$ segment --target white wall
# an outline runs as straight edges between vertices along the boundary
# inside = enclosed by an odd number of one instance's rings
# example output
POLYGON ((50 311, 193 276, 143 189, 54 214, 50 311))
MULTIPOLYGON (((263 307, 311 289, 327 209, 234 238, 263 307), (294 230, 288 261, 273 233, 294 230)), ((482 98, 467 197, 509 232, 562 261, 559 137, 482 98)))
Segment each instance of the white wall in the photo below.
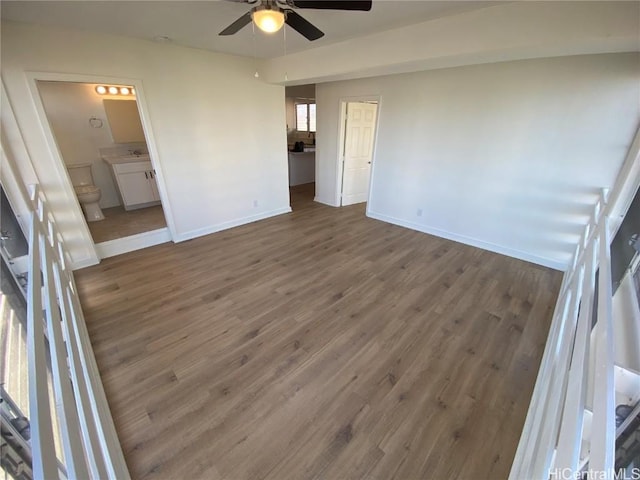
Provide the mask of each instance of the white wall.
POLYGON ((609 54, 520 61, 455 68, 317 85, 318 122, 316 195, 319 202, 338 206, 338 125, 341 99, 358 96, 380 96, 379 123, 368 212, 370 216, 556 268, 564 268, 572 252, 598 188, 612 186, 640 120, 640 57, 636 54, 609 54))
POLYGON ((82 221, 81 213, 65 172, 49 149, 29 84, 29 72, 59 72, 103 82, 110 78, 131 79, 143 87, 137 98, 147 112, 142 114, 147 133, 151 132, 156 144, 148 146, 157 166, 166 214, 176 240, 186 239, 257 219, 289 211, 284 87, 265 84, 253 76, 255 70, 253 60, 146 41, 77 31, 9 23, 2 23, 2 77, 39 181, 48 197, 76 266, 97 262, 97 257, 85 254, 83 248, 92 242, 87 229, 78 228, 82 221))
POLYGON ((101 190, 100 207, 105 208, 120 205, 120 200, 107 164, 101 159, 99 149, 105 147, 115 147, 102 101, 104 97, 96 93, 94 84, 59 82, 48 82, 38 81, 38 88, 50 124, 55 136, 58 147, 66 165, 92 163, 92 173, 95 183, 101 190), (102 128, 93 128, 88 120, 93 117, 102 120, 102 128))
POLYGON ((295 98, 287 96, 285 99, 286 109, 286 118, 287 134, 295 129, 296 122, 295 113, 295 98))

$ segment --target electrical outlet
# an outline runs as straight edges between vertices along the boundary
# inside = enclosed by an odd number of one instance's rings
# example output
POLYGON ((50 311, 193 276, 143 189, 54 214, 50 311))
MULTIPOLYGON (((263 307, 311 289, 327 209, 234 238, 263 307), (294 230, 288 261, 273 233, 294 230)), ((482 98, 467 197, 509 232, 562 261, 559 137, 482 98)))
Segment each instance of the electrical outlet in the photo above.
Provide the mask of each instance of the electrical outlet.
POLYGON ((421 217, 423 213, 423 210, 419 208, 418 210, 417 208, 416 215, 419 217, 421 217))

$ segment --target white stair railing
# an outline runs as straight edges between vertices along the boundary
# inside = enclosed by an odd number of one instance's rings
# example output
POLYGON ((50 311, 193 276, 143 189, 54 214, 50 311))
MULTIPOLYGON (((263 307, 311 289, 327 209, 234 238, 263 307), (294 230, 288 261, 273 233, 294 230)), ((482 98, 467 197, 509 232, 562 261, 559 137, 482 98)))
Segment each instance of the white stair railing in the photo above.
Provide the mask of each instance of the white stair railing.
POLYGON ((581 456, 588 456, 587 478, 614 479, 615 435, 615 403, 611 268, 610 253, 610 236, 605 199, 606 194, 603 190, 574 254, 569 270, 565 273, 553 317, 546 345, 529 409, 510 475, 509 480, 582 478, 578 475, 585 463, 581 456), (589 452, 581 452, 585 414, 588 405, 593 406, 589 452), (596 296, 596 272, 598 272, 597 295, 597 322, 592 329, 594 300, 596 296), (593 390, 593 398, 588 397, 588 390, 593 390), (595 368, 588 368, 592 360, 595 368))
POLYGON ((47 209, 43 195, 36 186, 31 189, 32 207, 29 240, 29 264, 27 296, 27 337, 31 439, 34 478, 42 479, 61 478, 102 478, 125 479, 130 478, 113 423, 95 362, 73 276, 68 264, 61 238, 47 209), (50 408, 48 379, 51 375, 64 459, 62 469, 57 459, 50 408))

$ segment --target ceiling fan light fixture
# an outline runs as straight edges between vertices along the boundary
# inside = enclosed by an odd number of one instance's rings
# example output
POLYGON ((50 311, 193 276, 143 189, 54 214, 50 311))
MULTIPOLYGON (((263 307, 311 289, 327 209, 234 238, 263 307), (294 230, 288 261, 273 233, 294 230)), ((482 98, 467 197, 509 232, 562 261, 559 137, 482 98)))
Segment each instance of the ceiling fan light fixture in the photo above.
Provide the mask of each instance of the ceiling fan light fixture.
POLYGON ((259 6, 254 9, 251 14, 252 20, 259 29, 267 33, 274 33, 280 30, 284 24, 285 20, 285 15, 283 11, 277 7, 273 8, 264 6, 259 6))

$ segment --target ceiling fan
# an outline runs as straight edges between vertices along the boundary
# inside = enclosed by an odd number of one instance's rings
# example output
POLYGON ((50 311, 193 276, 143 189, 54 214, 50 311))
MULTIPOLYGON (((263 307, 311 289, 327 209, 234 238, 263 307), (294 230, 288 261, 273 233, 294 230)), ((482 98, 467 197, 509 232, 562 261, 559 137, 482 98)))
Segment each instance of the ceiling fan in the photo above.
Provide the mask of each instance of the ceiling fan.
POLYGON ((324 33, 293 10, 294 8, 370 11, 372 6, 372 0, 238 0, 227 0, 242 3, 246 3, 253 6, 250 10, 218 34, 224 36, 234 34, 253 21, 255 25, 263 31, 270 33, 279 31, 285 23, 312 42, 322 37, 324 33))

